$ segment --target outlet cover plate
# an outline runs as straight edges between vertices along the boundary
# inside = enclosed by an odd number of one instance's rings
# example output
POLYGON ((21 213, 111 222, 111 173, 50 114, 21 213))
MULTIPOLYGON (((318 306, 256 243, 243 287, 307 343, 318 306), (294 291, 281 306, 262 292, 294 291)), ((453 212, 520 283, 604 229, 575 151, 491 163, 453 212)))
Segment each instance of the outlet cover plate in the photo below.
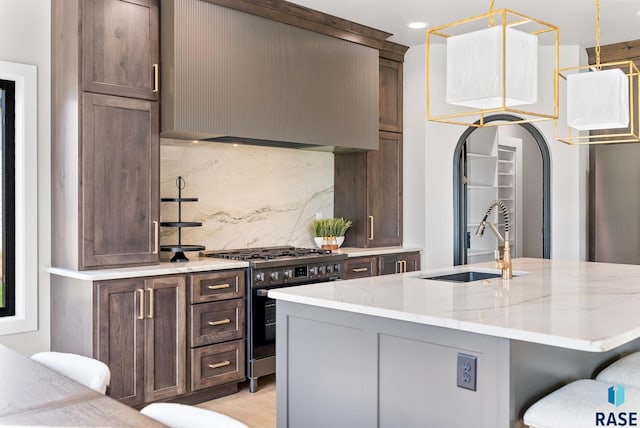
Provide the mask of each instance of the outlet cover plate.
POLYGON ((472 391, 476 391, 477 385, 477 356, 470 355, 462 353, 457 353, 457 386, 461 388, 467 389, 472 391))

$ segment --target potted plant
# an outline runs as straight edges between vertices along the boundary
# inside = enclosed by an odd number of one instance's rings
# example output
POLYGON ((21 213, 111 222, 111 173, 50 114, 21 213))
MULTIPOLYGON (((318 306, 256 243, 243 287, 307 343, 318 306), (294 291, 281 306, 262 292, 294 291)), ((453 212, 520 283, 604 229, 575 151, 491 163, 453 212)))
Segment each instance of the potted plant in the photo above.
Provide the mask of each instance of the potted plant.
POLYGON ((319 248, 333 250, 339 248, 344 241, 344 236, 348 228, 352 225, 352 221, 341 218, 329 218, 325 219, 316 219, 311 224, 310 229, 316 243, 319 248))

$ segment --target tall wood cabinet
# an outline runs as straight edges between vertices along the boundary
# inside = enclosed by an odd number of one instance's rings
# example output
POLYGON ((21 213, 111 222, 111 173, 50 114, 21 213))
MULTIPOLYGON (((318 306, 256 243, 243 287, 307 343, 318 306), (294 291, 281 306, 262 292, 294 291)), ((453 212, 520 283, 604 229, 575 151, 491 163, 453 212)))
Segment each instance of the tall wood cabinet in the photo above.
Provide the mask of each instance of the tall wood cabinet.
POLYGON ((353 153, 335 153, 334 185, 334 215, 352 220, 353 224, 345 238, 344 247, 374 247, 402 245, 402 63, 384 58, 380 58, 379 69, 379 150, 353 153))
POLYGON ((102 281, 94 283, 96 297, 94 313, 96 330, 94 345, 94 357, 106 363, 112 372, 112 380, 110 386, 110 396, 132 406, 185 394, 187 377, 186 366, 186 302, 187 288, 184 274, 158 277, 102 281))
POLYGON ((52 263, 57 266, 80 270, 129 265, 153 264, 158 262, 159 180, 159 132, 158 75, 159 29, 158 0, 53 0, 52 5, 52 194, 53 236, 52 263))

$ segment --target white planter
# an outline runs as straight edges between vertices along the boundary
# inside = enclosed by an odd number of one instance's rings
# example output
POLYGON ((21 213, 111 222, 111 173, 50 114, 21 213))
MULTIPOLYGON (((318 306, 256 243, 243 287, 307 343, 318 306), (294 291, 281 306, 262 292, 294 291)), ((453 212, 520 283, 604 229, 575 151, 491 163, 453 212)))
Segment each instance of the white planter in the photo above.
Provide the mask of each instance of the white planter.
MULTIPOLYGON (((325 243, 324 237, 314 237, 314 241, 318 247, 318 248, 322 248, 325 243)), ((343 243, 345 238, 344 236, 343 236, 338 236, 340 237, 336 237, 336 242, 339 248, 343 243)))

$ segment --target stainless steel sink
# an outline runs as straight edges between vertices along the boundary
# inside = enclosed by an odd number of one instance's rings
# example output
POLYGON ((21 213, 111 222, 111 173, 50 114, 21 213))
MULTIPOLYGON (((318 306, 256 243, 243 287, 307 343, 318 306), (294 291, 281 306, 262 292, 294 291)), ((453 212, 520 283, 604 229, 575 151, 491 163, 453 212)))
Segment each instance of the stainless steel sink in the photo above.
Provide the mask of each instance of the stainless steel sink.
POLYGON ((436 280, 455 282, 470 282, 487 279, 494 278, 500 278, 502 274, 498 273, 483 272, 473 271, 465 271, 461 272, 440 275, 434 276, 425 275, 420 277, 421 279, 436 280))

